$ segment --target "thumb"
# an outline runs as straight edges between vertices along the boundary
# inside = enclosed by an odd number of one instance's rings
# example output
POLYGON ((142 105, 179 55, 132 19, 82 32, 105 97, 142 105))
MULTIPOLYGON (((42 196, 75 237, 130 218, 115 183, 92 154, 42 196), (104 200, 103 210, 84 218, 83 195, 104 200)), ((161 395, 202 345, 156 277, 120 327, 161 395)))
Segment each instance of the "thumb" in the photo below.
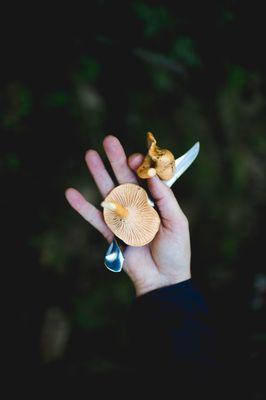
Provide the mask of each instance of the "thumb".
POLYGON ((153 198, 154 199, 159 210, 163 225, 169 229, 174 228, 182 223, 187 221, 186 217, 180 207, 176 199, 172 190, 163 183, 157 176, 153 177, 148 179, 147 182, 149 190, 153 198))

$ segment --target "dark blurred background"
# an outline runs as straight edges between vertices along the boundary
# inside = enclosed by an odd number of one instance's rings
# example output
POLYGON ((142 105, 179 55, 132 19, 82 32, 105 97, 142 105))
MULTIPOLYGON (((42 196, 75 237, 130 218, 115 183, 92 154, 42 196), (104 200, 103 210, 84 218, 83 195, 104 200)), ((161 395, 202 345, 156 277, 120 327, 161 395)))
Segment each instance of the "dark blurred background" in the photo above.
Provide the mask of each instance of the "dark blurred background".
POLYGON ((60 9, 33 8, 11 10, 2 16, 0 119, 1 129, 0 172, 3 192, 1 199, 7 225, 5 232, 11 246, 5 264, 11 273, 8 301, 15 302, 16 318, 13 367, 26 376, 36 373, 46 378, 102 377, 123 371, 126 340, 124 322, 135 292, 124 273, 114 275, 102 266, 106 244, 99 234, 71 209, 64 198, 64 191, 69 185, 77 188, 96 206, 101 199, 84 163, 85 151, 90 148, 98 149, 103 156, 102 141, 106 134, 113 133, 120 139, 128 154, 146 149, 146 131, 153 131, 161 146, 171 149, 177 158, 199 140, 201 149, 198 159, 175 185, 174 191, 190 222, 192 245, 192 269, 194 278, 209 302, 228 353, 228 364, 250 378, 252 398, 261 400, 264 392, 262 375, 265 353, 266 336, 263 324, 265 317, 265 219, 266 91, 265 18, 260 2, 226 1, 130 1, 99 0, 86 4, 82 10, 65 5, 60 9))

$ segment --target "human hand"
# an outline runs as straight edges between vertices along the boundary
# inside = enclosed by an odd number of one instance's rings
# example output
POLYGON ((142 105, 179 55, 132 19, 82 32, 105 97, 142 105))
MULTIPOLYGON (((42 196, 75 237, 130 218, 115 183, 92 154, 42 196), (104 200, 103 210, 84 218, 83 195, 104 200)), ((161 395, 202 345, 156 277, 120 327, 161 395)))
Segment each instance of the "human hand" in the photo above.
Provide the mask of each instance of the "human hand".
MULTIPOLYGON (((171 189, 166 186, 157 176, 147 180, 149 190, 158 208, 161 220, 160 228, 152 242, 142 247, 127 246, 124 255, 125 259, 123 264, 123 268, 133 282, 137 297, 152 290, 184 281, 191 277, 190 266, 191 253, 188 221, 181 209, 171 189)), ((116 137, 109 135, 103 141, 104 149, 119 184, 128 183, 138 183, 135 171, 143 161, 143 154, 132 154, 128 160, 121 144, 116 137)), ((66 197, 71 206, 86 220, 100 232, 110 244, 115 236, 104 221, 102 212, 90 203, 75 189, 70 188, 66 190, 66 197)), ((89 170, 99 190, 104 198, 116 186, 107 171, 99 154, 94 150, 88 150, 85 159, 89 170)))

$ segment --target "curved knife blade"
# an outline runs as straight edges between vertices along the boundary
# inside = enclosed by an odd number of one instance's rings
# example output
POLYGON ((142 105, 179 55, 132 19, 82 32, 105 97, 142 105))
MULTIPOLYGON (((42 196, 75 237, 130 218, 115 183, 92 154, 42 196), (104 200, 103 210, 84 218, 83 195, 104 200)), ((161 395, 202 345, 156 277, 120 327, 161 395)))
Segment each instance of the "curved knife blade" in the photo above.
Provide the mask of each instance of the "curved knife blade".
MULTIPOLYGON (((175 162, 175 170, 174 174, 172 178, 162 182, 165 184, 169 187, 171 187, 176 181, 187 169, 193 162, 196 158, 199 152, 200 148, 200 143, 196 142, 193 147, 189 150, 182 156, 176 159, 175 162)), ((153 206, 154 206, 154 202, 149 198, 149 204, 153 206)))

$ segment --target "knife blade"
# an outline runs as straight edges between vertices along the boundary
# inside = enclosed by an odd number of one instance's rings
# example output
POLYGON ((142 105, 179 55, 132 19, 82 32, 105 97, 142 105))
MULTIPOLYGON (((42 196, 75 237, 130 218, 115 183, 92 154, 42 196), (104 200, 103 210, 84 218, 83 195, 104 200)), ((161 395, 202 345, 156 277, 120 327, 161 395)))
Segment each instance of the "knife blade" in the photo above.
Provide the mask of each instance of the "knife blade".
MULTIPOLYGON (((163 181, 163 183, 170 187, 174 184, 179 177, 184 173, 193 162, 196 158, 199 152, 200 148, 200 143, 196 142, 190 150, 189 150, 183 155, 175 160, 175 171, 173 176, 171 179, 163 181)), ((154 206, 154 202, 149 198, 148 200, 150 205, 154 206)))

